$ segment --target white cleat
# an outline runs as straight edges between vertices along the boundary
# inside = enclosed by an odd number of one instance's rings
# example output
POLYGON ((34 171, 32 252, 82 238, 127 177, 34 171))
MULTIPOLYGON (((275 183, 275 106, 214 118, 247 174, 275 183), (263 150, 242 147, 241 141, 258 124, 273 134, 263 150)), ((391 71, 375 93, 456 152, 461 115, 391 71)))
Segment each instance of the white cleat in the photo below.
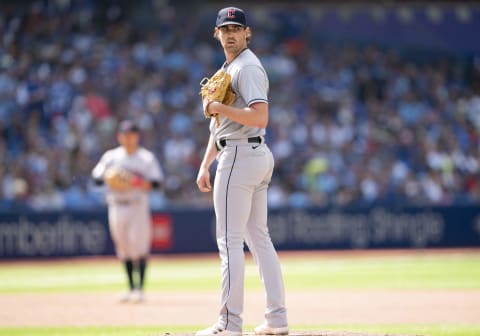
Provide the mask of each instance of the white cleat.
POLYGON ((134 303, 141 303, 144 301, 144 297, 143 292, 139 289, 134 289, 131 293, 130 301, 134 303))
POLYGON ((133 296, 133 290, 132 290, 130 291, 129 291, 120 296, 119 301, 121 303, 126 303, 131 301, 133 296))
POLYGON ((241 336, 242 332, 226 330, 216 325, 212 325, 214 326, 195 332, 195 336, 241 336))
POLYGON ((278 328, 268 326, 267 323, 257 326, 254 330, 255 334, 258 335, 287 335, 289 334, 289 330, 288 326, 284 327, 276 327, 278 328))

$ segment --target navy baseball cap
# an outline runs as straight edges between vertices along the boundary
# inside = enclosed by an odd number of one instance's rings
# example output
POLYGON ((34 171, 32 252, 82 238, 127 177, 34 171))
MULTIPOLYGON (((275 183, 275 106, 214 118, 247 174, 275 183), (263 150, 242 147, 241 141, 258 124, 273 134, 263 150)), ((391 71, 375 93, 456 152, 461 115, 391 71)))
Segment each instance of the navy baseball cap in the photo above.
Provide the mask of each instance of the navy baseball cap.
POLYGON ((119 133, 130 132, 140 132, 140 129, 136 123, 130 120, 123 120, 120 124, 118 130, 119 133))
POLYGON ((228 7, 221 9, 218 13, 216 23, 216 27, 219 27, 232 24, 235 25, 240 25, 245 27, 247 25, 246 23, 246 19, 244 11, 242 9, 234 7, 228 7))

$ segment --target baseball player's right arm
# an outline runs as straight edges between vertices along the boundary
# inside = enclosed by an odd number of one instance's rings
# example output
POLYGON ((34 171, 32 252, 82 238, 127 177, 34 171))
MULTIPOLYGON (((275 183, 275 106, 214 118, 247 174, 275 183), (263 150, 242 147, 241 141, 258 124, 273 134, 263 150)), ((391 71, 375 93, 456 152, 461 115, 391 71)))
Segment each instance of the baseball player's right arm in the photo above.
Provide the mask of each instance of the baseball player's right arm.
POLYGON ((107 152, 102 155, 102 156, 99 161, 93 169, 91 175, 96 185, 103 185, 104 181, 103 176, 107 168, 109 159, 109 155, 108 152, 107 152))
POLYGON ((237 92, 244 100, 249 107, 239 108, 232 106, 228 106, 218 102, 213 102, 209 104, 207 108, 209 113, 220 115, 243 125, 261 128, 266 128, 268 123, 269 116, 268 105, 268 78, 263 68, 256 66, 248 66, 239 71, 238 78, 237 92))
POLYGON ((223 116, 243 125, 256 127, 261 128, 266 128, 268 123, 269 116, 268 109, 268 104, 263 102, 258 102, 254 103, 248 107, 243 108, 239 108, 225 105, 219 102, 211 102, 208 107, 208 112, 214 115, 218 114, 223 116))
POLYGON ((208 192, 212 190, 210 176, 209 168, 212 163, 215 159, 218 152, 215 145, 215 141, 213 136, 211 133, 210 135, 208 143, 204 157, 200 166, 196 181, 198 187, 201 192, 208 192))

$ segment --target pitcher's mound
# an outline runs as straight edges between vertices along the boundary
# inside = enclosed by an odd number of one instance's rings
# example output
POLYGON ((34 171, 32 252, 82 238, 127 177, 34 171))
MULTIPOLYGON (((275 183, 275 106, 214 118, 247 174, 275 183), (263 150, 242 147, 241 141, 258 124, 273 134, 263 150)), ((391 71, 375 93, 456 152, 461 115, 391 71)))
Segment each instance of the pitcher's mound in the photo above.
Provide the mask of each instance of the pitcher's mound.
MULTIPOLYGON (((343 331, 320 331, 300 332, 294 331, 289 333, 289 336, 424 336, 422 335, 406 335, 386 333, 362 333, 343 331)), ((254 335, 254 333, 245 333, 248 335, 254 335)))
MULTIPOLYGON (((362 333, 343 331, 314 331, 304 332, 294 331, 289 333, 289 336, 424 336, 419 334, 415 335, 394 334, 388 333, 362 333)), ((178 334, 172 335, 168 333, 165 333, 164 336, 192 336, 195 334, 178 334)), ((245 336, 252 336, 256 335, 252 332, 247 332, 242 334, 245 336)))
MULTIPOLYGON (((373 334, 360 333, 345 331, 293 331, 288 334, 290 336, 423 336, 421 335, 409 335, 391 334, 385 333, 377 334, 379 333, 373 334)), ((255 336, 254 335, 256 334, 252 333, 243 333, 243 335, 255 336)))

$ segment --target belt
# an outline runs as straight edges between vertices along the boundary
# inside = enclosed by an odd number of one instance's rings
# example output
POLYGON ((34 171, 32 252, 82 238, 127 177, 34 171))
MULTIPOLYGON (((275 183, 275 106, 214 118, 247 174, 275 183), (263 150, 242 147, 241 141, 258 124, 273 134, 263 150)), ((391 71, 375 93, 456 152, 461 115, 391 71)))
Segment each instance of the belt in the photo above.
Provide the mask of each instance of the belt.
POLYGON ((137 202, 134 200, 114 200, 114 204, 124 206, 128 206, 133 204, 137 202))
POLYGON ((218 151, 219 150, 223 149, 227 144, 227 142, 231 142, 233 144, 238 143, 236 144, 249 143, 258 143, 258 144, 262 143, 263 137, 261 136, 255 136, 257 137, 252 137, 245 139, 227 139, 223 138, 219 140, 216 141, 216 146, 218 151))

